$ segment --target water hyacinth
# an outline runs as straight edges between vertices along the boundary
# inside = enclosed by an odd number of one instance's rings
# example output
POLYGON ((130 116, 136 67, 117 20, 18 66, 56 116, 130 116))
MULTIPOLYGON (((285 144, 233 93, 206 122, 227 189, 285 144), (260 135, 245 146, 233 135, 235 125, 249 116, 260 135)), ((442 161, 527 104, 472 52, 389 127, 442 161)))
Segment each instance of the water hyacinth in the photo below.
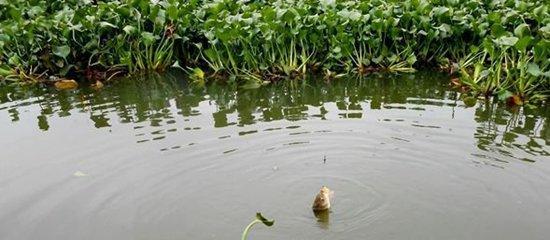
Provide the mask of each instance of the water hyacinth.
POLYGON ((457 85, 475 95, 503 97, 513 95, 522 100, 544 98, 549 89, 550 13, 545 1, 519 1, 515 0, 487 1, 472 0, 458 1, 411 0, 407 1, 378 0, 356 1, 328 0, 158 0, 70 1, 58 2, 41 0, 27 1, 0 1, 1 7, 8 10, 0 12, 0 75, 3 80, 23 82, 38 82, 50 75, 62 77, 69 75, 82 75, 91 78, 103 78, 145 71, 161 71, 176 63, 183 68, 200 68, 207 72, 207 79, 244 82, 256 84, 288 78, 300 78, 308 74, 324 74, 329 78, 340 73, 366 74, 373 71, 389 71, 406 72, 425 67, 444 69, 459 78, 457 85))

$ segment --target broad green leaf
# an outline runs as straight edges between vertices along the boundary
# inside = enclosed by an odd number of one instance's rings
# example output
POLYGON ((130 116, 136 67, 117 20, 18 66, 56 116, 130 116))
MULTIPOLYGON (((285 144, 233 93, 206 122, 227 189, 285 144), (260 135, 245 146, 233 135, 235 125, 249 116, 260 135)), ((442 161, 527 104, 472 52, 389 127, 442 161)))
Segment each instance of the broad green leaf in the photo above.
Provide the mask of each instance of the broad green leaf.
POLYGON ((123 29, 123 31, 127 33, 126 34, 130 35, 136 32, 137 30, 137 28, 133 26, 129 25, 125 26, 123 29))
POLYGON ((433 14, 433 15, 438 16, 442 15, 449 11, 449 8, 445 7, 437 7, 432 10, 433 14))
POLYGON ((548 13, 548 5, 542 4, 544 5, 542 5, 538 7, 533 10, 534 15, 538 18, 536 19, 543 19, 545 14, 547 15, 548 13))
POLYGON ((178 17, 178 10, 176 6, 172 5, 171 5, 167 8, 166 12, 168 15, 168 17, 172 20, 176 20, 178 17))
POLYGON ((546 38, 550 38, 550 23, 545 26, 540 28, 539 27, 539 32, 541 32, 546 38))
POLYGON ((516 37, 506 37, 504 36, 499 38, 493 41, 495 42, 495 43, 501 46, 511 46, 515 45, 518 41, 519 39, 516 37))
POLYGON ((491 34, 494 38, 498 38, 504 36, 508 33, 504 26, 499 23, 495 24, 494 23, 491 27, 491 34))
POLYGON ((142 32, 141 34, 143 41, 144 44, 146 45, 150 45, 155 42, 155 36, 150 32, 142 32))
POLYGON ((538 65, 533 63, 529 63, 527 66, 527 72, 532 75, 536 77, 540 76, 540 75, 544 73, 541 71, 539 66, 538 65))
POLYGON ((417 58, 416 58, 415 54, 412 54, 408 56, 406 61, 407 61, 408 64, 412 66, 413 64, 417 62, 417 58))
POLYGON ((62 46, 59 46, 54 48, 53 53, 58 56, 63 58, 67 58, 67 57, 70 53, 70 47, 66 45, 62 46))
POLYGON ((514 29, 514 32, 515 36, 520 37, 520 38, 528 34, 529 34, 529 25, 524 23, 519 25, 514 29))
POLYGON ((529 47, 530 43, 532 42, 534 38, 530 36, 525 36, 518 40, 518 41, 515 45, 516 49, 517 49, 522 52, 526 52, 528 47, 529 47))
POLYGON ((336 0, 320 0, 321 6, 322 4, 325 8, 330 7, 335 7, 336 5, 336 0))

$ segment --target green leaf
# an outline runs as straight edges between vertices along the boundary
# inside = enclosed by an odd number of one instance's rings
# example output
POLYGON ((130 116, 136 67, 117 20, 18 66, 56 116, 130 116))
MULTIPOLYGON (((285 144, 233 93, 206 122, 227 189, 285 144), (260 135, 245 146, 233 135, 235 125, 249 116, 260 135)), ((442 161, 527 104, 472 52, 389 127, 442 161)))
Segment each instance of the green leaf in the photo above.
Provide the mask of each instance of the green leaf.
POLYGON ((499 92, 498 91, 497 96, 500 101, 503 101, 514 95, 513 93, 507 90, 504 90, 499 92))
POLYGON ((54 48, 53 53, 56 55, 60 57, 65 58, 70 54, 70 47, 66 45, 62 46, 59 46, 54 48))
POLYGON ((99 23, 100 27, 104 28, 107 27, 114 28, 118 28, 118 27, 108 22, 103 21, 99 23))
POLYGON ((524 23, 519 25, 514 29, 514 33, 516 36, 521 38, 522 37, 529 34, 529 25, 524 23))
POLYGON ((536 77, 540 76, 540 75, 544 73, 541 71, 539 66, 538 65, 533 63, 529 63, 528 65, 527 63, 527 72, 532 75, 536 77))
POLYGON ((8 59, 8 62, 10 65, 17 66, 21 64, 20 58, 16 55, 14 55, 8 59))
POLYGON ((178 17, 178 10, 176 6, 172 5, 170 5, 167 9, 166 11, 168 15, 168 17, 172 20, 176 20, 178 17))
POLYGON ((497 24, 493 24, 491 27, 491 35, 496 38, 498 38, 504 36, 508 33, 505 28, 505 27, 498 23, 497 24))
POLYGON ((146 45, 151 45, 155 40, 155 35, 154 37, 153 33, 149 32, 144 32, 140 34, 143 39, 143 43, 146 45))
POLYGON ((412 66, 413 64, 417 62, 417 58, 416 58, 415 54, 412 54, 408 56, 406 60, 408 64, 412 66))
POLYGON ((539 33, 540 31, 543 35, 544 36, 548 38, 549 36, 550 38, 550 23, 545 26, 540 28, 539 29, 539 33))
POLYGON ((123 29, 123 31, 127 33, 126 34, 130 35, 136 32, 137 30, 137 28, 133 26, 129 25, 125 26, 123 29))
POLYGON ((269 220, 262 216, 263 215, 259 212, 257 213, 256 214, 256 218, 261 221, 263 221, 261 222, 267 226, 272 226, 274 224, 274 220, 269 220))
POLYGON ((201 69, 197 67, 193 69, 191 75, 190 73, 190 78, 195 79, 193 80, 203 81, 205 76, 205 74, 202 69, 201 69))
POLYGON ((432 12, 433 12, 433 15, 438 16, 442 15, 449 11, 449 8, 445 7, 435 7, 432 12))
POLYGON ((478 100, 474 97, 469 96, 465 97, 463 99, 464 104, 468 107, 472 107, 476 105, 477 101, 478 100))
POLYGON ((534 15, 538 18, 536 19, 543 19, 546 12, 547 14, 548 12, 548 6, 544 4, 538 7, 533 10, 534 15))
POLYGON ((320 0, 321 5, 326 8, 331 7, 335 7, 336 5, 336 0, 320 0))
POLYGON ((495 42, 495 43, 501 46, 511 46, 515 45, 518 41, 519 39, 516 37, 506 37, 504 36, 499 38, 493 41, 495 42))
POLYGON ((526 52, 526 51, 530 44, 533 40, 534 38, 530 36, 524 36, 526 37, 522 37, 515 45, 516 49, 517 49, 522 52, 526 52))

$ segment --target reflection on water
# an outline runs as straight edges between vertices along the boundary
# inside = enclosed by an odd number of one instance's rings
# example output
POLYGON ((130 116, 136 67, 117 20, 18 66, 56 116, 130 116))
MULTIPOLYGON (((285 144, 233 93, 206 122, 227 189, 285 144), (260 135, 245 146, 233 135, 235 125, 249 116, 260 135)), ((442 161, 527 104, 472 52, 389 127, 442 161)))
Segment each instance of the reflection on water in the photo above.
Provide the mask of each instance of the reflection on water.
POLYGON ((322 211, 313 211, 314 214, 317 219, 318 224, 320 228, 324 229, 328 229, 330 224, 330 211, 328 210, 324 210, 322 211))
MULTIPOLYGON (((82 89, 75 92, 60 92, 47 88, 14 89, 7 87, 0 89, 0 111, 13 122, 18 122, 23 112, 24 118, 34 118, 38 129, 45 131, 51 130, 49 121, 70 116, 74 114, 87 115, 95 128, 110 128, 113 124, 128 123, 133 125, 137 144, 163 139, 178 131, 200 131, 202 127, 212 127, 219 128, 234 125, 238 126, 253 125, 259 122, 267 122, 283 120, 294 121, 317 119, 326 120, 341 118, 359 119, 369 118, 368 114, 380 109, 415 110, 419 116, 429 111, 425 106, 439 106, 451 108, 451 119, 456 107, 465 108, 456 92, 450 91, 445 81, 441 81, 444 75, 429 76, 421 73, 414 76, 381 76, 366 80, 358 79, 326 83, 313 81, 289 82, 255 90, 237 90, 234 86, 211 85, 204 89, 192 86, 177 73, 161 75, 155 75, 117 82, 101 91, 82 89), (195 126, 190 119, 205 114, 211 114, 211 123, 206 126, 195 126), (140 129, 154 130, 148 132, 140 129)), ((529 156, 547 156, 550 136, 548 119, 549 107, 510 109, 491 102, 480 102, 475 108, 473 119, 476 123, 476 131, 473 137, 481 151, 496 152, 513 158, 512 149, 525 151, 526 155, 522 155, 521 160, 534 161, 529 156)), ((243 131, 238 132, 238 137, 265 131, 281 130, 279 128, 268 128, 243 131)), ((422 128, 441 128, 442 126, 409 121, 411 126, 422 128)), ((378 119, 379 121, 396 122, 405 122, 409 120, 398 117, 378 119)), ((290 133, 293 135, 308 134, 308 131, 290 133)), ((183 146, 171 146, 162 150, 176 149, 183 146)), ((294 142, 286 144, 305 144, 308 142, 294 142)), ((227 135, 219 139, 235 137, 227 135)), ((404 142, 409 140, 393 137, 404 142)), ((288 126, 289 129, 301 126, 288 126)))
POLYGON ((328 82, 316 80, 282 82, 254 90, 243 90, 229 84, 213 84, 206 87, 193 86, 179 73, 138 77, 115 82, 98 91, 85 88, 69 92, 37 87, 0 87, 0 194, 0 239, 236 239, 255 212, 260 211, 277 222, 273 228, 254 228, 251 236, 258 239, 549 239, 546 226, 550 218, 550 161, 550 127, 548 106, 511 109, 492 102, 481 101, 469 109, 459 99, 459 93, 450 90, 445 75, 421 72, 408 75, 372 75, 364 79, 351 79, 328 82), (310 201, 319 187, 326 184, 339 193, 329 214, 313 214, 310 201))

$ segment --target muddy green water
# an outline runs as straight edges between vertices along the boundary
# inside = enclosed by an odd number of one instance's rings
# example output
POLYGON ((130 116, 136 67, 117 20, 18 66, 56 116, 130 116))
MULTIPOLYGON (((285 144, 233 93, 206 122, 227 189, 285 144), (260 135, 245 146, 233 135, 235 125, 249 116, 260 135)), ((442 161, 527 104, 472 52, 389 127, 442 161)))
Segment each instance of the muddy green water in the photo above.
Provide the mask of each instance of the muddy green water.
POLYGON ((447 76, 419 72, 414 75, 376 76, 361 80, 287 82, 252 90, 235 90, 226 86, 193 87, 177 74, 119 81, 100 90, 57 91, 53 89, 24 89, 0 87, 0 239, 10 240, 117 239, 240 239, 241 232, 258 210, 276 221, 273 227, 255 226, 250 239, 531 239, 550 239, 550 107, 512 109, 481 101, 468 108, 448 86, 447 76), (319 219, 310 211, 313 198, 323 184, 335 191, 333 207, 328 216, 319 219))

